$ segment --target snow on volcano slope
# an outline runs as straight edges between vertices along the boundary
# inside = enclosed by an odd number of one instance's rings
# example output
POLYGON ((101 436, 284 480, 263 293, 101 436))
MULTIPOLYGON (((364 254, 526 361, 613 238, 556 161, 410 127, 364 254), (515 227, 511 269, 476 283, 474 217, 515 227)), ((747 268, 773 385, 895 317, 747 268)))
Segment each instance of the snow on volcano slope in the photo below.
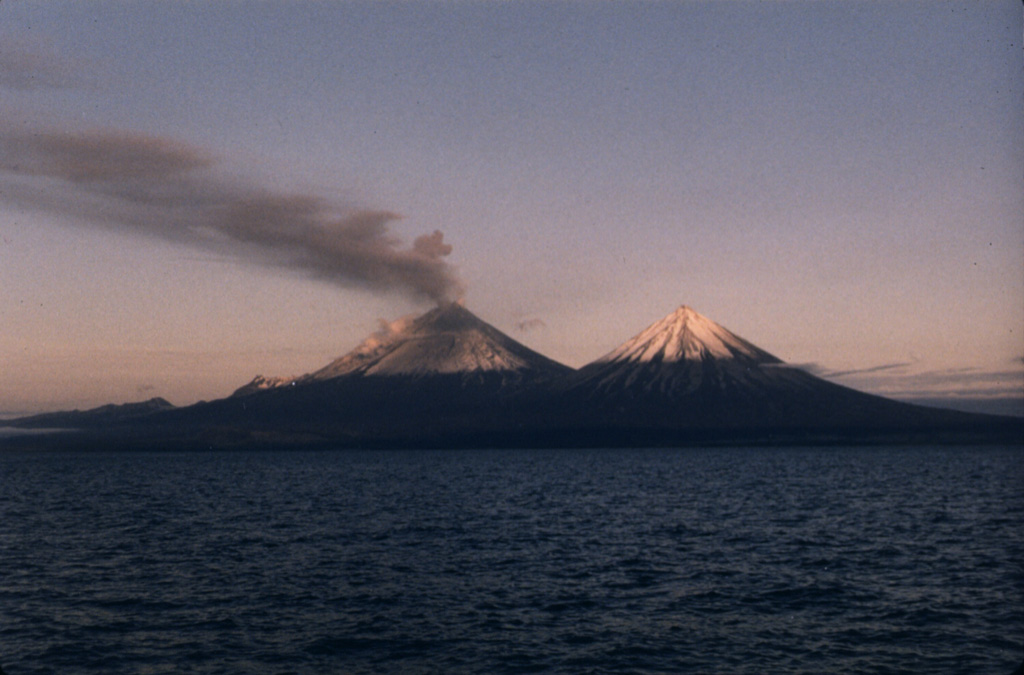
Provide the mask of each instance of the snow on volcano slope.
POLYGON ((759 363, 781 363, 781 360, 729 331, 722 326, 684 305, 640 333, 594 363, 649 362, 670 363, 684 360, 719 359, 737 359, 759 363))
POLYGON ((805 386, 808 374, 786 366, 781 359, 761 349, 685 305, 647 328, 606 355, 583 367, 573 379, 573 388, 609 393, 618 391, 653 392, 675 396, 688 394, 701 390, 748 390, 774 386, 805 386))
POLYGON ((294 384, 296 377, 266 377, 261 374, 256 376, 253 380, 234 391, 231 395, 232 397, 245 396, 267 390, 294 384))
POLYGON ((450 303, 437 308, 413 320, 404 319, 386 326, 349 353, 301 380, 325 380, 348 375, 394 375, 413 376, 499 372, 558 375, 570 369, 526 347, 480 319, 460 304, 450 303))
POLYGON ((684 305, 606 355, 566 378, 562 393, 571 414, 585 420, 584 424, 638 429, 668 428, 681 429, 903 429, 957 423, 950 414, 899 403, 837 385, 786 363, 684 305))

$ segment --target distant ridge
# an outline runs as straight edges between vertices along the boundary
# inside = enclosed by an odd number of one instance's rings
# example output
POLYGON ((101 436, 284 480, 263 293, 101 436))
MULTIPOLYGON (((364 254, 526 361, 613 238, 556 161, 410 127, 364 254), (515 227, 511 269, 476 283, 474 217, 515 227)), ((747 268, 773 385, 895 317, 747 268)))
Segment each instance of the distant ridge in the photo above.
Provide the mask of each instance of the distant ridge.
POLYGON ((174 409, 174 405, 159 396, 145 401, 121 404, 109 404, 83 411, 77 410, 47 413, 10 420, 4 424, 23 428, 94 428, 123 423, 147 417, 154 413, 174 409))

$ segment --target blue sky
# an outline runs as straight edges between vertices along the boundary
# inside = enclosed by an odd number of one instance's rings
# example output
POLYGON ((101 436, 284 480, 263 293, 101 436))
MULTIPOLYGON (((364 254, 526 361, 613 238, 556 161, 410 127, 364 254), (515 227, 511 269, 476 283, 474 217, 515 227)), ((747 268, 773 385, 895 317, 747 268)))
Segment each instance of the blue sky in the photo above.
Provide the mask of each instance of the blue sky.
POLYGON ((178 404, 226 395, 256 374, 289 375, 313 370, 348 350, 385 320, 428 309, 431 301, 407 283, 327 271, 315 250, 286 260, 259 242, 244 250, 183 233, 192 224, 145 212, 132 185, 90 182, 40 158, 39 138, 64 139, 63 148, 143 148, 162 163, 145 191, 150 208, 160 194, 196 200, 243 196, 293 208, 299 198, 318 204, 305 218, 349 217, 353 213, 391 214, 376 242, 383 260, 458 279, 470 310, 537 350, 575 367, 600 356, 684 303, 782 358, 861 389, 907 398, 984 399, 1024 411, 1024 73, 1019 2, 512 2, 331 3, 21 2, 0 4, 0 157, 0 412, 79 407, 163 395, 178 404), (437 231, 451 253, 409 254, 417 237, 437 231))

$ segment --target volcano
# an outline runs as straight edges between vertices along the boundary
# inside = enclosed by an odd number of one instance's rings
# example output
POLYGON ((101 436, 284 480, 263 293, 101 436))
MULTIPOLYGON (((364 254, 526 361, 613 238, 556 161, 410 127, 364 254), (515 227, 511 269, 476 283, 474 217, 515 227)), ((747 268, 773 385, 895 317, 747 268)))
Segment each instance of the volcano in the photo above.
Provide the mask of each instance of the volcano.
MULTIPOLYGON (((611 446, 618 447, 769 443, 1020 442, 1022 420, 922 407, 888 400, 825 381, 785 362, 688 307, 683 305, 607 354, 576 371, 535 352, 482 320, 457 302, 438 307, 417 318, 387 324, 353 350, 312 373, 294 378, 256 378, 227 398, 171 410, 162 406, 113 417, 79 412, 65 418, 103 444, 217 447, 312 444, 333 447, 520 447, 611 446)), ((40 426, 38 418, 8 422, 13 426, 40 426)), ((50 426, 63 426, 59 414, 45 417, 50 426)))
POLYGON ((576 387, 590 388, 595 395, 616 395, 628 391, 636 395, 657 392, 666 396, 682 398, 691 395, 705 395, 715 390, 733 389, 738 390, 772 386, 781 383, 777 366, 783 366, 783 361, 731 332, 687 306, 682 306, 674 312, 653 324, 608 354, 581 369, 576 380, 576 387))
POLYGON ((233 396, 245 396, 272 389, 332 381, 380 378, 397 378, 392 382, 408 384, 407 380, 422 380, 421 385, 433 378, 458 381, 465 385, 487 381, 500 387, 514 386, 565 376, 571 369, 532 350, 480 319, 459 302, 444 304, 414 319, 406 318, 390 323, 383 322, 382 329, 367 338, 356 348, 315 372, 295 378, 268 378, 261 375, 234 392, 233 396))
POLYGON ((296 378, 268 378, 259 376, 227 398, 175 411, 158 421, 217 430, 217 434, 243 438, 252 433, 274 437, 334 440, 376 444, 442 445, 446 439, 508 434, 523 428, 524 421, 532 417, 521 394, 525 391, 544 391, 574 371, 532 350, 477 317, 460 303, 446 303, 415 319, 404 319, 388 324, 351 351, 318 370, 296 378))
POLYGON ((778 358, 685 305, 651 325, 614 350, 577 371, 562 382, 558 396, 566 407, 564 419, 576 419, 582 428, 662 436, 675 434, 682 438, 722 437, 771 439, 801 437, 822 439, 841 436, 915 433, 925 429, 953 428, 978 421, 974 416, 897 402, 844 387, 817 377, 778 358))
POLYGON ((567 373, 570 369, 526 347, 479 318, 459 303, 446 303, 413 320, 400 320, 367 339, 354 350, 300 381, 322 381, 351 375, 372 376, 400 376, 421 377, 456 374, 462 376, 496 373, 522 380, 555 376, 567 373))

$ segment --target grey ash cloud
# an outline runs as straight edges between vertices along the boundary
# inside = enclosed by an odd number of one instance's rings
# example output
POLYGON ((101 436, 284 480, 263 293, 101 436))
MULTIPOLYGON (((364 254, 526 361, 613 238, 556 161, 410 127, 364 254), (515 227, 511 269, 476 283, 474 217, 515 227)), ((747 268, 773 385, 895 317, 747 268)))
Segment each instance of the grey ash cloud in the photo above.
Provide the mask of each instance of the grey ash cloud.
POLYGON ((121 132, 74 133, 65 131, 9 131, 0 138, 4 152, 0 159, 0 168, 24 175, 56 178, 83 185, 104 186, 111 190, 158 181, 166 181, 194 170, 211 166, 214 160, 196 149, 166 139, 121 132))
POLYGON ((439 229, 418 237, 406 248, 390 227, 401 216, 388 210, 359 209, 336 203, 317 195, 283 192, 264 186, 228 181, 218 174, 219 161, 208 152, 174 140, 119 131, 76 131, 14 128, 0 125, 0 199, 20 206, 52 212, 77 222, 151 236, 218 252, 247 261, 284 267, 339 285, 398 292, 439 302, 458 297, 463 289, 452 267, 445 260, 452 250, 439 229))

